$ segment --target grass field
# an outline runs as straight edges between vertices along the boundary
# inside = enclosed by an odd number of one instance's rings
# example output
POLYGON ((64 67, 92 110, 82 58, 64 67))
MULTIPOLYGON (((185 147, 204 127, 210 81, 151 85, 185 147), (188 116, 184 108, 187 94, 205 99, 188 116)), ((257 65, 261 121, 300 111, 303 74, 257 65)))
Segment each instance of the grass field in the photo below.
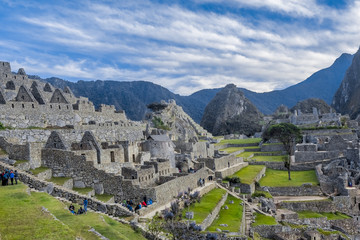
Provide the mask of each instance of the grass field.
POLYGON ((218 188, 215 188, 208 193, 204 195, 201 199, 200 203, 197 202, 189 207, 190 208, 185 208, 183 211, 183 217, 185 220, 185 216, 186 212, 191 211, 189 212, 194 212, 194 217, 192 220, 196 221, 196 223, 202 223, 202 222, 219 202, 226 191, 222 189, 218 188))
POLYGON ((72 178, 64 177, 52 177, 52 178, 48 180, 48 181, 52 182, 61 186, 68 180, 72 178))
POLYGON ((243 206, 239 203, 242 203, 242 201, 230 195, 228 195, 227 199, 224 205, 225 205, 229 206, 227 210, 223 207, 220 211, 218 216, 214 221, 208 228, 207 231, 215 232, 217 227, 218 228, 222 230, 228 230, 231 232, 238 232, 241 224, 242 218, 243 206), (228 226, 229 227, 224 227, 219 225, 221 224, 227 224, 228 226), (233 205, 229 203, 230 201, 234 201, 233 205))
POLYGON ((339 212, 334 213, 324 212, 318 212, 320 213, 309 211, 300 211, 299 213, 298 211, 299 218, 320 218, 325 217, 329 220, 350 219, 348 218, 352 218, 351 217, 345 214, 343 214, 339 212))
MULTIPOLYGON (((29 196, 26 192, 27 187, 23 184, 20 184, 12 186, 0 187, 0 224, 1 234, 0 238, 3 240, 24 239, 45 239, 49 240, 86 239, 100 239, 95 234, 88 231, 93 228, 108 239, 119 239, 130 240, 135 239, 146 240, 143 236, 135 232, 130 226, 122 224, 110 218, 105 215, 92 212, 88 212, 88 214, 75 216, 68 211, 68 205, 45 193, 33 192, 29 196)), ((78 205, 74 205, 78 209, 78 205)))
POLYGON ((219 143, 215 144, 216 145, 234 144, 243 144, 256 143, 260 143, 262 139, 260 138, 250 138, 246 139, 225 139, 220 141, 219 143))
POLYGON ((106 202, 110 200, 113 196, 114 195, 104 194, 100 194, 102 195, 96 194, 95 197, 96 198, 101 201, 106 202))
POLYGON ((34 174, 32 175, 36 175, 45 171, 49 169, 50 168, 44 167, 38 167, 40 168, 33 169, 30 171, 34 174))
POLYGON ((237 172, 231 176, 229 177, 232 177, 236 176, 240 178, 241 183, 249 184, 253 183, 255 178, 258 174, 265 166, 263 165, 248 165, 237 172))
POLYGON ((73 188, 72 190, 77 192, 81 194, 87 195, 89 192, 93 190, 92 188, 88 187, 84 188, 73 188))
POLYGON ((29 162, 28 160, 16 160, 15 165, 14 163, 14 167, 19 166, 21 164, 29 162))
POLYGON ((252 227, 254 227, 260 225, 277 225, 277 222, 274 217, 268 216, 255 212, 255 221, 256 222, 252 223, 252 227))
POLYGON ((254 156, 249 160, 253 160, 257 162, 283 162, 284 157, 287 157, 287 155, 281 155, 279 156, 254 156))
POLYGON ((265 177, 262 178, 259 183, 262 186, 277 187, 300 186, 305 183, 311 183, 314 185, 318 185, 319 183, 318 181, 314 170, 306 171, 291 171, 291 179, 293 180, 288 180, 288 173, 287 171, 275 170, 267 168, 265 177))

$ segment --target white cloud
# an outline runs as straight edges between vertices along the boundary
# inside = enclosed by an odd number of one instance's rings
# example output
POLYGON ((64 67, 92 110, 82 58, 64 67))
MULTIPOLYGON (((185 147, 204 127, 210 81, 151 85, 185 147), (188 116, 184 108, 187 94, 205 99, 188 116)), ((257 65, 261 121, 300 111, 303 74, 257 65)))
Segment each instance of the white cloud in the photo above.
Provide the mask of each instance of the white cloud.
MULTIPOLYGON (((19 39, 11 40, 19 49, 8 49, 9 61, 14 61, 13 65, 24 64, 28 73, 76 79, 148 80, 164 86, 177 93, 188 94, 200 89, 222 87, 229 83, 255 91, 262 92, 286 87, 304 80, 317 70, 328 66, 343 52, 355 53, 360 43, 360 1, 353 2, 346 8, 338 10, 318 5, 315 0, 296 1, 292 0, 233 0, 226 3, 233 7, 260 9, 264 11, 279 12, 298 19, 290 23, 284 21, 271 19, 264 16, 260 19, 245 18, 231 13, 217 13, 205 11, 193 11, 177 5, 156 4, 148 1, 122 3, 117 2, 107 5, 103 2, 98 3, 84 2, 76 9, 65 6, 55 8, 52 13, 42 12, 19 18, 24 24, 15 30, 28 37, 31 42, 26 44, 19 39), (11 56, 12 51, 16 52, 18 56, 11 56)), ((0 43, 1 49, 9 41, 3 40, 0 43)), ((214 2, 226 2, 218 0, 208 0, 214 2)))

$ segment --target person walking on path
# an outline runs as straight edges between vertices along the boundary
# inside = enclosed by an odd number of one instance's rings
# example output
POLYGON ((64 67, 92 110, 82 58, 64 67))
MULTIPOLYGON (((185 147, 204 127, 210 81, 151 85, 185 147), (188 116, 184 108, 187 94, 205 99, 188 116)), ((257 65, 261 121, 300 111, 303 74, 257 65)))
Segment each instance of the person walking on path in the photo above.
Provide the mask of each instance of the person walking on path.
POLYGON ((87 213, 87 210, 88 200, 85 198, 83 202, 85 214, 87 213))

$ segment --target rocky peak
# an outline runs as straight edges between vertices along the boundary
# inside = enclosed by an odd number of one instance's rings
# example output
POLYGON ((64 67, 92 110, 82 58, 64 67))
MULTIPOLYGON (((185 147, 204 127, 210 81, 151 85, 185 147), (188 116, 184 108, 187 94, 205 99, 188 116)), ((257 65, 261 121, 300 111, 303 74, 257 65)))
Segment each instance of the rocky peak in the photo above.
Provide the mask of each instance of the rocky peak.
POLYGON ((259 130, 259 121, 261 114, 257 109, 234 84, 229 84, 216 94, 206 107, 204 113, 201 124, 204 128, 216 135, 220 135, 232 133, 240 133, 248 135, 251 135, 259 130))
POLYGON ((342 114, 349 114, 352 119, 356 118, 356 117, 360 112, 360 54, 360 48, 354 56, 351 66, 347 70, 344 78, 339 88, 335 94, 333 99, 332 104, 336 111, 342 114))

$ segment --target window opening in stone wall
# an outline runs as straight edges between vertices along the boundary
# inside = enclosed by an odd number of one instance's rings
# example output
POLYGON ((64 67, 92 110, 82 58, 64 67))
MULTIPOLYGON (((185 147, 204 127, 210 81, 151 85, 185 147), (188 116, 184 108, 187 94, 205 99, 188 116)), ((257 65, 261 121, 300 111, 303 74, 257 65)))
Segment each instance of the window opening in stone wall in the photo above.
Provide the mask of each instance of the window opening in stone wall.
POLYGON ((69 106, 67 104, 67 109, 69 109, 69 106))
POLYGON ((22 108, 24 108, 24 104, 22 104, 22 108))
POLYGON ((21 99, 24 100, 25 98, 24 94, 23 96, 22 94, 21 99))
POLYGON ((32 104, 32 108, 34 108, 34 104, 32 104))
POLYGON ((115 162, 115 156, 114 151, 112 151, 110 152, 111 162, 115 162))
POLYGON ((16 79, 16 76, 14 76, 14 79, 16 79))
POLYGON ((6 73, 5 75, 6 79, 8 76, 6 73))
POLYGON ((134 163, 135 161, 135 154, 132 155, 133 161, 134 163))
POLYGON ((61 109, 61 106, 59 104, 59 109, 61 109))
POLYGON ((24 77, 22 77, 23 79, 24 81, 24 77))
POLYGON ((12 104, 12 108, 14 108, 14 104, 12 104))
POLYGON ((50 105, 50 108, 52 108, 52 105, 50 105))

